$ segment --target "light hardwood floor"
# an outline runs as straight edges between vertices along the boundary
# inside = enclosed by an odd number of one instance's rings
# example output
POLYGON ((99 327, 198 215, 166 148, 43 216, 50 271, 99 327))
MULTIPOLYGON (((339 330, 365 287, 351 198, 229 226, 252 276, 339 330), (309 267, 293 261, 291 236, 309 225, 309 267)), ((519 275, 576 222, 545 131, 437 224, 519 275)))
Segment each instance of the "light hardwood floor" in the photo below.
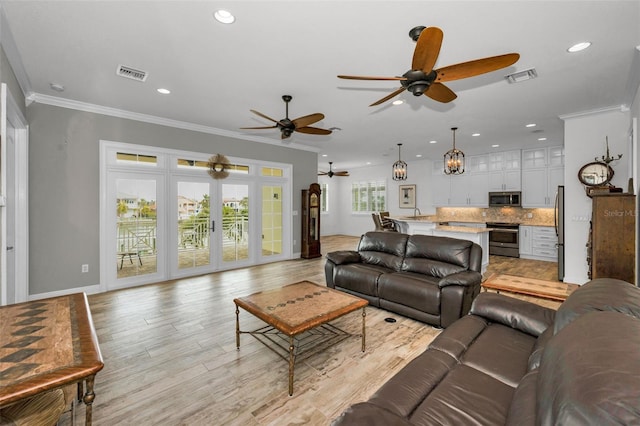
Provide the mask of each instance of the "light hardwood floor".
MULTIPOLYGON (((361 353, 360 338, 352 337, 295 365, 294 396, 287 395, 287 363, 252 337, 243 334, 239 351, 235 347, 235 308, 233 298, 303 280, 324 284, 324 257, 309 260, 299 259, 211 274, 88 296, 106 368, 97 375, 95 387, 96 395, 93 412, 94 425, 327 425, 350 404, 367 399, 384 382, 424 349, 440 331, 430 326, 375 308, 367 308, 367 350, 361 353), (397 318, 395 323, 384 322, 387 317, 397 318)), ((322 252, 355 248, 359 238, 343 236, 322 238, 322 252)), ((360 312, 354 312, 336 321, 335 325, 357 334, 361 325, 360 312)), ((241 329, 255 328, 262 323, 245 312, 240 312, 241 329)), ((84 408, 81 403, 76 411, 77 424, 83 424, 84 408)), ((59 424, 66 426, 70 424, 69 414, 65 414, 59 424)), ((528 272, 540 278, 539 266, 528 272)))

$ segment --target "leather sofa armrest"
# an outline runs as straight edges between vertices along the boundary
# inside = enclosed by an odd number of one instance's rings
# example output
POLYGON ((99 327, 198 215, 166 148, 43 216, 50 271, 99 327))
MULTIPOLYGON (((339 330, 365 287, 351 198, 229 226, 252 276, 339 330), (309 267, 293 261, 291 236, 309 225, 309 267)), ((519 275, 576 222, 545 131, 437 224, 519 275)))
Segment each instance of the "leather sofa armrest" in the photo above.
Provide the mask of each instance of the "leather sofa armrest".
POLYGON ((332 262, 337 265, 353 263, 357 263, 361 261, 360 254, 356 251, 352 251, 346 250, 344 251, 339 251, 331 252, 326 255, 326 258, 332 262))
POLYGON ((482 275, 478 272, 474 271, 464 271, 456 273, 444 277, 438 282, 439 288, 445 287, 450 285, 467 286, 479 285, 482 279, 482 275))
POLYGON ((478 295, 471 307, 470 314, 476 315, 484 318, 492 322, 499 323, 531 335, 537 337, 545 331, 548 327, 553 325, 556 311, 533 303, 495 293, 485 292, 478 295))

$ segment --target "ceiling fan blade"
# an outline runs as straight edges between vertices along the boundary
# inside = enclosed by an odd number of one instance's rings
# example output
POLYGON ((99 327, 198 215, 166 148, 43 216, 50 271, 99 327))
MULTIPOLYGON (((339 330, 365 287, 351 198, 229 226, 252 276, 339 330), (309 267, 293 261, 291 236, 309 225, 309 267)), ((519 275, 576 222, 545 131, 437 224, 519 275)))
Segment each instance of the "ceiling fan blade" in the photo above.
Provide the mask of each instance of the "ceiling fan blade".
POLYGON ((293 123, 296 128, 296 129, 300 127, 305 127, 309 125, 317 122, 325 118, 324 114, 320 113, 315 113, 309 115, 297 118, 292 120, 293 123))
POLYGON ((261 117, 276 123, 279 121, 277 120, 276 120, 265 115, 265 114, 258 112, 260 111, 253 110, 249 110, 253 113, 261 117))
POLYGON ((518 61, 520 55, 516 53, 501 55, 474 60, 441 68, 436 70, 438 75, 436 81, 441 82, 451 81, 474 76, 497 70, 511 65, 518 61))
POLYGON ((349 176, 349 172, 347 171, 340 171, 338 172, 334 172, 334 176, 349 176))
POLYGON ((242 127, 239 129, 272 129, 277 127, 277 125, 275 126, 271 126, 253 127, 242 127))
POLYGON ((328 135, 332 133, 332 131, 330 130, 307 126, 303 126, 305 127, 296 127, 295 131, 302 133, 308 134, 323 135, 328 135))
POLYGON ((396 96, 406 90, 404 87, 400 87, 400 88, 390 94, 379 100, 375 102, 368 106, 375 106, 385 102, 390 99, 396 96))
POLYGON ((437 27, 428 27, 423 30, 418 38, 413 57, 412 66, 412 70, 421 70, 427 74, 431 72, 438 58, 443 38, 443 33, 441 29, 437 27))
POLYGON ((382 80, 401 81, 408 80, 404 77, 387 77, 365 76, 355 76, 339 75, 336 77, 344 79, 361 80, 382 80))
POLYGON ((320 172, 319 171, 318 176, 328 175, 328 172, 320 172))
POLYGON ((423 94, 435 100, 443 103, 447 103, 452 101, 457 98, 457 95, 450 89, 442 83, 434 82, 429 87, 423 94))

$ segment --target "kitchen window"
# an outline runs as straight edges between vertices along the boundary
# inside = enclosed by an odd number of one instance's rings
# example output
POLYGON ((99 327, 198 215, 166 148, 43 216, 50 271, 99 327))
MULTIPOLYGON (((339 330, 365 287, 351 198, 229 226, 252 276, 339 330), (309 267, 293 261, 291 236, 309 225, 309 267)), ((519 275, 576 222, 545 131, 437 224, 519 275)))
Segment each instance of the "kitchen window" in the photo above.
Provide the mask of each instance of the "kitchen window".
POLYGON ((386 181, 371 181, 369 182, 363 182, 353 183, 352 186, 351 195, 352 213, 368 213, 378 211, 386 211, 386 181))

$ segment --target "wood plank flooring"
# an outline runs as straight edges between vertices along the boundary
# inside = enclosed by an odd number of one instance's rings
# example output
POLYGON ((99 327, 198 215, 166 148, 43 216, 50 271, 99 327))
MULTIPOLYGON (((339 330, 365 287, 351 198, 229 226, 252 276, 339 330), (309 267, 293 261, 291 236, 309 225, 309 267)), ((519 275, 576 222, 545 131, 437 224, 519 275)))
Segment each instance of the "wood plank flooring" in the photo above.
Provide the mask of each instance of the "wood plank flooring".
MULTIPOLYGON (((193 277, 88 296, 106 368, 96 376, 93 416, 95 425, 327 425, 349 405, 366 399, 390 377, 421 352, 440 331, 425 324, 374 308, 367 308, 367 350, 362 353, 360 337, 353 337, 296 364, 293 396, 288 396, 287 363, 252 337, 243 334, 239 351, 235 347, 235 309, 233 298, 303 280, 324 284, 324 257, 309 260, 299 259, 193 277), (395 323, 384 322, 387 317, 397 318, 395 323)), ((330 236, 322 239, 322 252, 357 248, 358 237, 330 236)), ((336 325, 350 332, 359 333, 361 322, 360 312, 355 312, 335 321, 336 325)), ((240 319, 242 329, 256 328, 263 323, 241 310, 240 319)), ((522 272, 540 278, 541 267, 554 268, 555 264, 534 266, 532 270, 522 272)), ((81 403, 75 413, 78 424, 83 424, 84 408, 81 403)), ((65 414, 59 425, 70 425, 70 414, 65 414)), ((514 274, 513 270, 501 271, 494 267, 490 272, 514 274)))

